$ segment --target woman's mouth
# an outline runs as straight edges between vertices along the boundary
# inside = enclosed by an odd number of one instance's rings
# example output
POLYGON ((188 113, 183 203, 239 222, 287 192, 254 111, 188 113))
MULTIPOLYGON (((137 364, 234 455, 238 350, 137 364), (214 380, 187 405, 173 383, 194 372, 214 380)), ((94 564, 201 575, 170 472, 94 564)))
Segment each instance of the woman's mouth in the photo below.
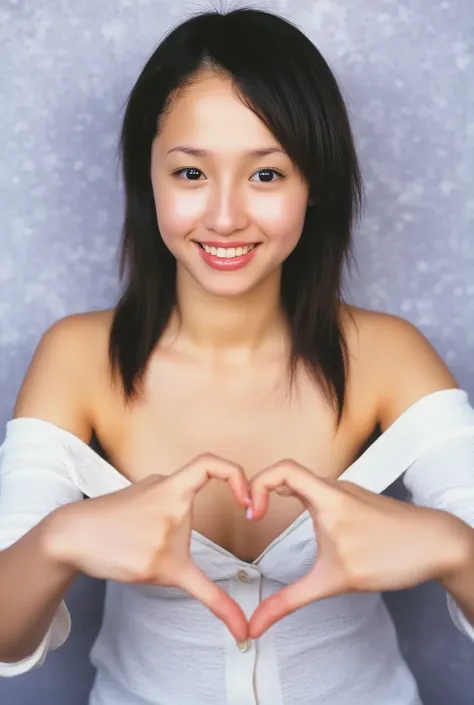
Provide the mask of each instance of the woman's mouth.
POLYGON ((215 269, 228 271, 238 269, 249 263, 253 258, 260 243, 228 243, 225 247, 220 243, 209 243, 194 241, 202 258, 208 265, 215 269))

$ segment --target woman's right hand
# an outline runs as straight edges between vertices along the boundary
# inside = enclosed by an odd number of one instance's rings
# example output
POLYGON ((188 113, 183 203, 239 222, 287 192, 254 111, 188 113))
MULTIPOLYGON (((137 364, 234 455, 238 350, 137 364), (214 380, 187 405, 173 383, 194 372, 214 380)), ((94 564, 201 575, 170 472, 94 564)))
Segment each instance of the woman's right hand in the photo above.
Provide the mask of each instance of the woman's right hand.
POLYGON ((49 534, 49 548, 57 560, 94 578, 130 583, 142 583, 181 588, 199 600, 225 623, 237 641, 245 641, 248 633, 247 619, 239 606, 229 595, 206 576, 193 561, 190 549, 193 501, 196 494, 212 478, 227 481, 238 503, 247 508, 250 504, 247 478, 239 466, 206 453, 169 476, 153 475, 124 489, 109 494, 64 506, 55 511, 49 534))

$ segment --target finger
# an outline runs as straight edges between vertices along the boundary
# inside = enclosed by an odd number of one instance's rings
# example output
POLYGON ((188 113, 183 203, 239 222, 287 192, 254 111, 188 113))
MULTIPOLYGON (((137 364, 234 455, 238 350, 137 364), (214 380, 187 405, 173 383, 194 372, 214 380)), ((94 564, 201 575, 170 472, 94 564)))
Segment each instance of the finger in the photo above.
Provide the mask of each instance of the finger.
POLYGON ((246 617, 239 605, 222 589, 212 582, 193 562, 187 570, 181 582, 180 586, 190 594, 210 609, 216 617, 224 623, 238 642, 244 642, 248 637, 248 622, 246 617))
POLYGON ((254 612, 249 623, 249 638, 254 639, 259 637, 271 626, 276 622, 295 611, 301 607, 317 599, 314 593, 314 588, 310 573, 298 581, 293 584, 282 589, 260 603, 254 612))
POLYGON ((184 467, 172 476, 175 481, 180 484, 183 491, 187 490, 194 494, 204 487, 207 482, 212 478, 226 481, 229 485, 236 499, 242 506, 247 507, 250 505, 250 494, 248 481, 241 466, 226 460, 217 457, 211 454, 205 454, 200 456, 184 467))
POLYGON ((400 501, 373 491, 367 489, 353 482, 345 480, 338 481, 338 486, 347 493, 363 501, 369 502, 375 506, 380 506, 381 502, 385 504, 390 503, 398 502, 400 501))
POLYGON ((270 597, 260 603, 250 619, 249 626, 249 637, 253 639, 257 638, 273 624, 287 615, 308 604, 328 597, 342 594, 348 591, 347 582, 343 572, 329 562, 318 558, 309 572, 299 580, 275 593, 270 597))
POLYGON ((292 461, 284 461, 262 471, 252 479, 250 486, 254 519, 261 518, 267 512, 269 493, 284 485, 303 502, 309 508, 316 508, 326 497, 329 492, 334 490, 327 481, 316 476, 307 469, 292 461))

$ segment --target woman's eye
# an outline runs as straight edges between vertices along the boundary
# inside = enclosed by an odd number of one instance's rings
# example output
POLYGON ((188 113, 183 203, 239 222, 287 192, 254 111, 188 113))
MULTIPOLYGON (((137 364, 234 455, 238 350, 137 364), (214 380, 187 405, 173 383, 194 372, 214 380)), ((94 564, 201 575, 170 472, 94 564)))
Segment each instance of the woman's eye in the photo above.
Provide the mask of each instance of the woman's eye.
MULTIPOLYGON (((202 170, 192 167, 187 167, 177 170, 173 175, 179 178, 183 178, 187 181, 198 181, 203 174, 202 170)), ((253 176, 252 181, 256 175, 261 177, 260 183, 271 183, 276 180, 275 177, 283 178, 283 174, 273 169, 266 168, 258 170, 253 176)))
POLYGON ((283 178, 282 174, 276 170, 267 168, 268 169, 261 169, 257 171, 255 175, 261 175, 264 179, 259 183, 271 183, 276 179, 272 179, 273 174, 278 177, 283 178))
POLYGON ((174 172, 174 175, 179 177, 180 176, 185 173, 187 173, 190 178, 186 178, 183 180, 196 181, 197 181, 202 173, 199 169, 194 168, 190 168, 188 167, 189 168, 184 168, 174 172))

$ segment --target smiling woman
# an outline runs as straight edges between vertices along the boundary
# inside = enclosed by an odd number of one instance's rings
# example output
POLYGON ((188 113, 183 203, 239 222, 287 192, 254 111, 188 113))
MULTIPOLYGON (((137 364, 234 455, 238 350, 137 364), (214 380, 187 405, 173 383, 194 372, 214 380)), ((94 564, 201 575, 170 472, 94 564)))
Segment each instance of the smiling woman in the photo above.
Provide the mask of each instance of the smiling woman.
POLYGON ((148 60, 129 96, 120 139, 126 202, 122 249, 123 293, 115 309, 71 316, 57 322, 43 336, 26 375, 1 449, 0 554, 0 674, 10 676, 31 670, 68 637, 71 622, 62 597, 79 572, 108 581, 104 620, 90 657, 97 671, 89 705, 317 705, 421 705, 416 683, 400 653, 396 634, 379 592, 437 579, 449 592, 449 609, 459 629, 474 639, 474 549, 473 408, 442 360, 416 328, 401 319, 348 306, 341 295, 342 270, 350 255, 352 230, 362 205, 362 183, 347 113, 337 82, 318 50, 294 25, 270 13, 243 9, 197 15, 171 31, 148 60), (404 472, 417 507, 378 495, 404 472), (355 459, 378 426, 381 437, 355 459), (88 446, 94 435, 108 460, 88 446))
POLYGON ((202 73, 179 99, 160 126, 152 148, 151 174, 159 230, 164 242, 177 260, 177 272, 179 283, 186 287, 186 273, 201 284, 202 288, 217 294, 238 296, 266 280, 266 288, 274 280, 273 292, 279 292, 280 267, 297 245, 300 238, 308 203, 308 184, 261 119, 241 101, 231 78, 224 78, 209 69, 202 73), (186 139, 193 134, 195 142, 211 147, 168 147, 178 136, 186 139), (239 270, 239 275, 231 278, 214 275, 210 268, 227 273, 239 270), (192 173, 199 178, 183 179, 184 173, 192 173), (180 176, 179 180, 169 178, 169 167, 173 176, 180 176), (188 166, 182 166, 184 155, 188 158, 188 166))
MULTIPOLYGON (((342 269, 351 247, 351 228, 360 213, 363 189, 347 112, 336 80, 317 48, 294 25, 269 13, 241 9, 225 15, 213 13, 197 16, 175 29, 149 59, 129 97, 121 138, 127 205, 124 233, 122 266, 130 265, 129 284, 116 310, 111 335, 111 360, 120 370, 127 394, 132 396, 158 338, 170 324, 178 294, 181 310, 188 300, 197 308, 204 292, 227 296, 245 295, 268 301, 269 310, 283 309, 291 340, 290 367, 293 372, 298 359, 306 362, 341 416, 344 402, 345 344, 338 315, 342 269), (236 254, 235 248, 255 245, 250 254, 236 254), (140 339, 142 344, 131 351, 126 340, 140 339), (151 173, 152 192, 144 186, 151 173), (247 36, 244 53, 240 37, 247 36), (216 248, 210 252, 195 243, 216 248)), ((209 301, 206 297, 201 318, 209 318, 209 301)), ((251 337, 253 330, 247 315, 243 324, 251 337)))

